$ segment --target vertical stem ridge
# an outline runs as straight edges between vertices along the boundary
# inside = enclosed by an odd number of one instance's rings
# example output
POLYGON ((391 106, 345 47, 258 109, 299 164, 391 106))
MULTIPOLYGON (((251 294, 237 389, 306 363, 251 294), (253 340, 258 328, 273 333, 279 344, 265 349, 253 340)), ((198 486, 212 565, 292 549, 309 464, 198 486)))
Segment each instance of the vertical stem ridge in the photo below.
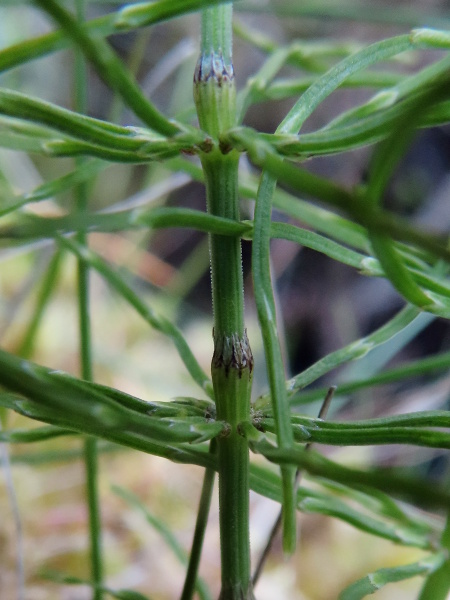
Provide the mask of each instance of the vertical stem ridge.
MULTIPOLYGON (((210 244, 211 276, 214 317, 214 330, 216 336, 238 334, 241 338, 244 334, 244 317, 243 278, 240 240, 231 236, 210 235, 210 244)), ((234 153, 225 156, 218 152, 213 152, 214 156, 204 155, 202 159, 207 195, 207 208, 209 213, 218 216, 239 220, 239 213, 237 191, 237 178, 238 158, 234 153)))

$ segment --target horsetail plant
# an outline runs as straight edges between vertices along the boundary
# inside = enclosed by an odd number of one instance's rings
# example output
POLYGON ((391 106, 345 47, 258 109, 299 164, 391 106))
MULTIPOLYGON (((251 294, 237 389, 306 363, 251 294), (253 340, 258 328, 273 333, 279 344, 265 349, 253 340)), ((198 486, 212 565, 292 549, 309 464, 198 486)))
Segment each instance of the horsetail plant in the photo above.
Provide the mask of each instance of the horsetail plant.
MULTIPOLYGON (((338 413, 354 393, 424 374, 442 382, 450 364, 448 350, 392 367, 388 363, 436 319, 450 319, 449 243, 447 231, 431 231, 384 207, 387 187, 418 130, 450 123, 450 39, 448 14, 434 16, 435 28, 417 28, 367 45, 329 40, 294 40, 282 47, 267 34, 252 30, 240 15, 233 21, 233 3, 216 0, 159 0, 126 4, 89 20, 88 1, 33 0, 32 5, 55 25, 54 31, 0 49, 0 70, 8 83, 8 72, 66 48, 75 49, 74 78, 75 101, 67 108, 17 89, 0 88, 0 147, 54 163, 74 158, 71 170, 37 183, 31 190, 19 189, 0 159, 1 182, 0 233, 2 262, 9 259, 13 250, 37 257, 51 249, 28 328, 19 344, 6 338, 0 351, 1 442, 12 444, 40 444, 82 438, 85 462, 91 571, 83 577, 53 573, 50 579, 62 585, 88 585, 94 600, 110 597, 142 600, 155 590, 115 589, 106 583, 109 575, 102 545, 102 519, 98 482, 101 451, 128 449, 205 470, 191 549, 187 553, 172 530, 127 489, 114 485, 114 494, 143 515, 186 569, 185 579, 177 597, 189 599, 254 600, 265 560, 280 528, 284 556, 296 553, 298 513, 323 515, 346 522, 362 532, 416 551, 414 562, 379 569, 342 582, 339 600, 359 600, 390 584, 419 576, 424 578, 418 600, 445 600, 450 590, 449 475, 431 483, 417 468, 389 469, 371 461, 346 466, 329 448, 363 446, 424 449, 441 461, 450 444, 448 397, 433 405, 381 414, 374 410, 359 416, 338 413), (271 240, 283 240, 307 248, 376 281, 389 281, 403 305, 379 326, 319 358, 294 375, 287 376, 276 277, 271 264, 271 240), (171 298, 164 286, 148 298, 134 283, 131 270, 117 267, 91 244, 91 234, 148 233, 170 229, 194 230, 208 235, 212 300, 213 346, 209 376, 169 309, 160 314, 153 304, 171 298), (95 272, 144 322, 172 343, 198 395, 190 391, 171 400, 143 399, 95 381, 96 351, 92 325, 90 279, 95 272), (164 112, 149 97, 107 39, 111 34, 131 33, 197 11, 200 21, 200 54, 193 74, 193 99, 180 98, 164 112), (76 258, 81 376, 77 377, 42 365, 37 337, 46 307, 56 295, 69 255, 76 258), (112 164, 147 168, 153 192, 161 184, 157 207, 141 197, 94 205, 92 190, 112 164), (303 163, 314 157, 338 156, 372 146, 366 180, 351 188, 307 169, 303 163), (216 472, 218 477, 221 588, 213 594, 199 573, 216 472), (250 490, 280 504, 280 513, 259 560, 250 552, 250 490), (129 125, 89 116, 88 64, 114 93, 114 115, 126 107, 129 125), (303 133, 303 126, 332 94, 344 88, 376 90, 374 95, 346 106, 319 128, 303 133), (233 26, 236 36, 266 56, 256 73, 237 91, 233 59, 233 26), (291 100, 290 108, 272 134, 247 126, 248 112, 260 102, 291 100), (206 210, 163 204, 181 172, 185 182, 203 182, 206 192, 206 210), (261 336, 250 342, 264 365, 269 388, 257 397, 252 391, 255 364, 247 331, 254 303, 261 336), (251 263, 253 298, 244 312, 243 240, 252 244, 251 263), (57 215, 33 210, 35 204, 73 192, 74 205, 60 204, 57 215), (334 393, 324 387, 331 377, 337 383, 330 417, 324 418, 334 393), (406 74, 397 66, 405 54, 415 67, 406 74), (326 398, 317 418, 309 405, 326 398), (23 417, 23 428, 12 425, 12 412, 23 417), (242 198, 251 201, 253 208, 243 217, 242 198), (422 49, 427 60, 413 62, 422 49), (28 420, 39 421, 41 426, 28 427, 28 420), (266 464, 250 458, 261 454, 266 464)), ((364 19, 365 6, 336 3, 336 7, 282 2, 277 9, 280 15, 364 19)), ((204 272, 204 265, 195 253, 179 269, 187 280, 204 272)), ((255 14, 268 8, 250 2, 235 2, 236 9, 255 14)), ((402 16, 414 28, 427 16, 412 9, 402 16)), ((72 460, 75 453, 61 445, 57 457, 72 460)), ((376 15, 380 19, 394 19, 390 10, 376 15)), ((26 598, 22 583, 16 597, 26 598)))

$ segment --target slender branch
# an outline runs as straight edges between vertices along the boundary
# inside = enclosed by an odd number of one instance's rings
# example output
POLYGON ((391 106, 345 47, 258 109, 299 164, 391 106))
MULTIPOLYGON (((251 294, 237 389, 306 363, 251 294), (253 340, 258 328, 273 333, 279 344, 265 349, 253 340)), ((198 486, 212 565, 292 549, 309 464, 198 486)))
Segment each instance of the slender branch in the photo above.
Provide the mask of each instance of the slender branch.
MULTIPOLYGON (((274 542, 280 530, 282 523, 282 511, 281 509, 272 527, 265 546, 256 565, 252 578, 252 583, 254 587, 259 579, 268 557, 274 542)), ((318 419, 325 419, 335 391, 337 387, 333 386, 329 388, 329 389, 323 401, 318 414, 318 419)), ((296 486, 300 483, 302 472, 299 468, 296 474, 296 486)), ((307 443, 304 449, 308 450, 312 445, 311 443, 307 443)))

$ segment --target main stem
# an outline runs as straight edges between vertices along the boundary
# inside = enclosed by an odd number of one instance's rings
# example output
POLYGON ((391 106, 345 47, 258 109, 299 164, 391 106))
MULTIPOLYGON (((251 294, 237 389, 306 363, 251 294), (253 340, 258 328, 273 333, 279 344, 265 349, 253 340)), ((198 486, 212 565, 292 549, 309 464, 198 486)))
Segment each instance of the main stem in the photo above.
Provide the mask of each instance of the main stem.
MULTIPOLYGON (((244 325, 244 304, 242 264, 240 239, 229 236, 210 235, 211 276, 214 317, 214 352, 212 360, 212 377, 218 418, 229 424, 228 434, 216 440, 218 456, 222 587, 219 600, 253 600, 250 566, 249 522, 249 454, 247 441, 239 434, 238 424, 250 418, 250 397, 253 360, 244 325)), ((238 154, 233 151, 224 155, 217 142, 221 133, 235 124, 235 89, 231 50, 231 5, 222 5, 204 10, 202 17, 201 53, 194 76, 194 94, 200 126, 210 135, 215 143, 211 151, 201 155, 206 187, 208 213, 239 221, 238 176, 238 154)))

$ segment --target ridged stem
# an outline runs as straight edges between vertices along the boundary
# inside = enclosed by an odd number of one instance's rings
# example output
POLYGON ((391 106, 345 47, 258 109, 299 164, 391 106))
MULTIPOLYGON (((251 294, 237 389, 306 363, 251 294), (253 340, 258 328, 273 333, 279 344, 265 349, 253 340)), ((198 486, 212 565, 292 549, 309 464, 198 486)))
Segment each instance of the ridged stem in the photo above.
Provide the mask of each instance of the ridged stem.
MULTIPOLYGON (((212 362, 212 378, 216 403, 217 419, 229 423, 228 435, 217 440, 218 457, 222 579, 221 600, 241 600, 251 598, 249 530, 249 454, 247 441, 239 434, 238 424, 249 419, 251 383, 253 361, 244 326, 243 282, 240 241, 230 236, 210 235, 211 274, 214 320, 214 352, 212 362)), ((237 158, 233 155, 223 155, 215 152, 202 157, 208 201, 208 211, 212 214, 238 219, 237 172, 237 158)))
MULTIPOLYGON (((240 239, 234 237, 210 234, 211 275, 214 318, 214 352, 212 360, 212 378, 218 419, 228 423, 227 434, 217 439, 219 490, 222 583, 220 600, 249 600, 253 599, 250 566, 249 521, 249 455, 248 442, 239 434, 239 424, 250 418, 250 397, 253 360, 244 325, 244 296, 240 239)), ((238 174, 238 153, 223 154, 218 143, 220 134, 235 124, 235 90, 231 42, 231 4, 205 9, 202 15, 202 30, 201 53, 196 67, 194 79, 194 94, 200 126, 216 142, 212 151, 201 155, 206 187, 208 213, 239 221, 238 174)))

